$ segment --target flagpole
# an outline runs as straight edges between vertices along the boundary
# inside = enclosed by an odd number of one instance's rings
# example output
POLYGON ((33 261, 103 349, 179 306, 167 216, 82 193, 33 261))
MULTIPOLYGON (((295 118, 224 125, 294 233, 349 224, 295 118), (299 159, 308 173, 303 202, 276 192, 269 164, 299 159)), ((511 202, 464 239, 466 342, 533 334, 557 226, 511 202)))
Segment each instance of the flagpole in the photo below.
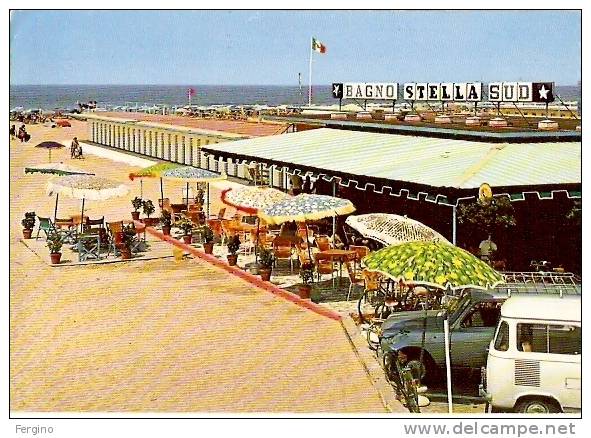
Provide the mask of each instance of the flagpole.
POLYGON ((310 44, 310 49, 309 70, 309 96, 308 102, 309 100, 309 106, 311 106, 312 98, 312 60, 313 50, 312 45, 313 37, 311 37, 310 44))

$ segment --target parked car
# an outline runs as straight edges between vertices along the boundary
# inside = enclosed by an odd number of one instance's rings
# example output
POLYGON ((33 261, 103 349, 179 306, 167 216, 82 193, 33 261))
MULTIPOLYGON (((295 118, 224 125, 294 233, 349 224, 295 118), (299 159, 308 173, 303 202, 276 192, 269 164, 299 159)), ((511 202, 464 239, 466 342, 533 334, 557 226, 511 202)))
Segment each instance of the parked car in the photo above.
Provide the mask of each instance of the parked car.
POLYGON ((486 365, 488 347, 494 335, 500 316, 501 305, 510 295, 523 294, 552 294, 557 295, 562 291, 566 293, 580 294, 580 285, 531 284, 509 285, 505 284, 489 291, 468 289, 461 299, 454 302, 445 310, 399 312, 391 314, 383 323, 379 340, 380 355, 394 350, 403 352, 411 362, 423 360, 421 363, 411 363, 417 369, 422 370, 422 381, 429 382, 443 377, 442 370, 445 366, 444 333, 443 325, 444 317, 448 317, 450 332, 450 346, 451 368, 476 370, 486 365))
POLYGON ((485 397, 494 410, 510 410, 521 413, 539 413, 576 412, 581 410, 581 353, 582 347, 581 324, 581 296, 515 296, 508 299, 501 308, 501 317, 494 339, 490 344, 486 369, 482 373, 483 380, 480 386, 480 394, 485 397))

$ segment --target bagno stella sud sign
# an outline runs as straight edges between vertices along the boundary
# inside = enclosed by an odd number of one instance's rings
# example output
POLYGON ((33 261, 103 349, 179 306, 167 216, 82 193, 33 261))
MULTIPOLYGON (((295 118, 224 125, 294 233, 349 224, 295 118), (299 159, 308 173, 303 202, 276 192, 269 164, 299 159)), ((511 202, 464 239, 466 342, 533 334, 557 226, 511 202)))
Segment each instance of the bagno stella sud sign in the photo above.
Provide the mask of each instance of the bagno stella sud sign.
MULTIPOLYGON (((402 87, 402 99, 408 101, 459 101, 478 102, 483 100, 483 84, 479 82, 449 83, 404 83, 402 87)), ((487 85, 487 91, 488 101, 497 102, 554 102, 553 82, 494 82, 487 85)), ((397 100, 399 95, 399 83, 332 83, 332 93, 334 98, 343 99, 384 100, 397 100)))

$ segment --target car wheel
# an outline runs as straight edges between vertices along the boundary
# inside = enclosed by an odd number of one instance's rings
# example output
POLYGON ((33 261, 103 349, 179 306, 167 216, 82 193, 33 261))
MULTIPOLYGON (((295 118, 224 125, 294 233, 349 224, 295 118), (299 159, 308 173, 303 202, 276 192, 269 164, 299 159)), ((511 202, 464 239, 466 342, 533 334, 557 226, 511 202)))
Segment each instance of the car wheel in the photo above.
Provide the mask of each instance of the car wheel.
POLYGON ((423 352, 422 362, 421 363, 420 353, 416 353, 411 356, 409 361, 408 361, 407 365, 412 371, 414 378, 419 380, 423 383, 430 383, 436 381, 437 372, 437 368, 435 364, 427 352, 423 352))
POLYGON ((520 400, 515 407, 515 411, 519 413, 532 414, 541 414, 558 413, 561 411, 559 406, 553 401, 546 399, 538 398, 533 399, 520 400))

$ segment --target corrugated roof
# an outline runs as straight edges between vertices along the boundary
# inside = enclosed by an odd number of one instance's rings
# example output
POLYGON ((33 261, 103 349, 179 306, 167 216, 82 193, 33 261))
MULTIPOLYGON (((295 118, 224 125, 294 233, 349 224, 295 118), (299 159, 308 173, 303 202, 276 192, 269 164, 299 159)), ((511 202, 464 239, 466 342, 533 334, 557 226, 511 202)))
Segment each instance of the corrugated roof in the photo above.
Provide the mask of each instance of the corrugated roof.
POLYGON ((581 142, 531 143, 487 143, 474 141, 445 139, 388 134, 382 134, 321 128, 302 132, 209 145, 206 149, 262 159, 290 163, 294 166, 313 167, 335 172, 399 181, 403 181, 436 187, 451 187, 463 189, 478 188, 484 181, 494 187, 581 183, 581 142))

